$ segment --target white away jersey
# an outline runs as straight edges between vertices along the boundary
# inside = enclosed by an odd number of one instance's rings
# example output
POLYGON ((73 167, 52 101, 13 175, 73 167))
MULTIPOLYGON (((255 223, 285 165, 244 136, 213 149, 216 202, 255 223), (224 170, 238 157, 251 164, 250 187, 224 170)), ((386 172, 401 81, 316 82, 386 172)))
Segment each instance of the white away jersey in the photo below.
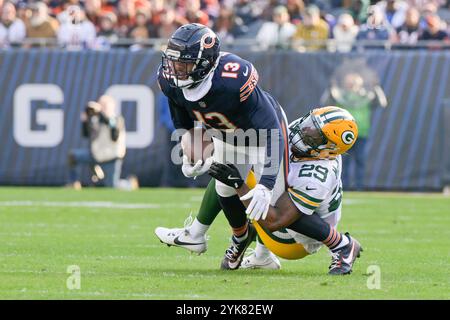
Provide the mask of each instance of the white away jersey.
POLYGON ((315 212, 323 218, 327 217, 335 211, 340 208, 342 197, 342 184, 341 180, 342 160, 340 154, 335 160, 314 160, 308 161, 290 162, 290 170, 288 178, 288 192, 293 202, 301 212, 309 215, 315 212))

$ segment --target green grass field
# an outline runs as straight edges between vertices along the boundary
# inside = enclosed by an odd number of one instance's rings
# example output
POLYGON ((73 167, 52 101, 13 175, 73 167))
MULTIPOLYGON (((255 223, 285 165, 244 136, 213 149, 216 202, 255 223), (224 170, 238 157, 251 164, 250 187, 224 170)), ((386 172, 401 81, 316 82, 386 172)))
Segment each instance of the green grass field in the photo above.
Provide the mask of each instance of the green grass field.
POLYGON ((366 193, 345 193, 340 231, 350 231, 363 245, 364 251, 350 276, 330 277, 327 273, 330 257, 324 248, 317 254, 298 261, 282 261, 282 271, 242 270, 224 272, 219 270, 220 261, 229 242, 230 230, 222 214, 209 231, 210 238, 208 251, 202 256, 191 255, 183 249, 163 246, 152 233, 156 226, 181 227, 189 212, 198 210, 203 191, 199 189, 145 189, 135 192, 94 189, 79 191, 44 188, 0 188, 0 299, 450 299, 450 199, 437 194, 433 195, 366 193), (66 285, 69 265, 78 265, 81 271, 81 289, 69 290, 66 285), (367 289, 368 269, 371 265, 379 266, 381 273, 381 289, 367 289))

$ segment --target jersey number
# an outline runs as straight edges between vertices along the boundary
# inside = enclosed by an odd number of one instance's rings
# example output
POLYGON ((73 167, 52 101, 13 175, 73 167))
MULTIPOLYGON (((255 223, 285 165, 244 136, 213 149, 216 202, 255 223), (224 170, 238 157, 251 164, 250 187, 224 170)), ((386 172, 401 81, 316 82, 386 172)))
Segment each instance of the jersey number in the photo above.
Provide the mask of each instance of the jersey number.
MULTIPOLYGON (((207 113, 203 115, 200 111, 193 110, 193 112, 198 121, 209 125, 208 123, 208 120, 214 120, 217 122, 217 126, 220 126, 221 129, 237 129, 237 127, 224 115, 218 112, 213 112, 207 113)), ((213 126, 210 125, 212 127, 215 127, 213 126)))
POLYGON ((301 168, 299 172, 299 177, 310 177, 312 176, 322 182, 325 182, 327 178, 328 170, 328 169, 319 165, 315 166, 315 165, 304 164, 301 168))
POLYGON ((229 62, 224 65, 224 70, 221 74, 222 77, 231 78, 237 78, 238 76, 237 72, 240 68, 240 64, 238 63, 229 62))

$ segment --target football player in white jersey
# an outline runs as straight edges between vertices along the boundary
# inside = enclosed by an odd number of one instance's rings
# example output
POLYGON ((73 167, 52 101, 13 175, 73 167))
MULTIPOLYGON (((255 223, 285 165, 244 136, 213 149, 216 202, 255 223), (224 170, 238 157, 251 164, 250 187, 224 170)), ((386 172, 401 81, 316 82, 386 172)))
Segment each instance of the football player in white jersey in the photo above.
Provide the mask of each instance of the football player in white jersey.
MULTIPOLYGON (((341 155, 352 147, 357 138, 358 130, 355 120, 348 111, 337 107, 325 107, 312 110, 309 114, 291 123, 289 127, 290 165, 288 180, 289 188, 270 209, 266 219, 253 222, 263 243, 258 242, 255 251, 243 261, 241 268, 259 268, 278 269, 280 264, 276 256, 269 252, 266 247, 281 257, 289 259, 298 259, 315 252, 324 244, 330 249, 332 260, 328 273, 334 275, 351 273, 353 264, 362 250, 360 243, 347 233, 341 234, 336 229, 341 216, 342 187, 341 176, 341 155)), ((245 195, 249 189, 233 166, 215 163, 211 167, 209 173, 218 180, 235 188, 240 196, 245 195)), ((246 206, 249 201, 243 201, 246 206)))

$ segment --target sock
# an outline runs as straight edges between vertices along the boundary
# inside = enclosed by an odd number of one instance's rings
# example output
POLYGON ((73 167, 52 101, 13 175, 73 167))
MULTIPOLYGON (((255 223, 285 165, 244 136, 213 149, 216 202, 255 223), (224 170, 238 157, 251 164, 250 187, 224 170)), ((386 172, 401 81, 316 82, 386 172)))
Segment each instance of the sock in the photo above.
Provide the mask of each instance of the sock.
POLYGON ((230 197, 224 197, 218 196, 221 206, 228 221, 230 226, 234 229, 241 228, 247 224, 247 217, 245 213, 246 208, 245 207, 240 200, 238 194, 230 197))
POLYGON ((234 238, 238 243, 242 242, 246 240, 248 236, 248 222, 245 222, 247 223, 243 226, 238 228, 232 228, 234 238))
POLYGON ((196 217, 193 222, 189 228, 189 232, 193 239, 198 239, 204 237, 210 226, 211 225, 207 225, 200 223, 196 217))
POLYGON ((348 238, 337 231, 316 214, 314 212, 312 215, 308 215, 304 214, 297 220, 288 227, 288 228, 325 244, 332 251, 340 248, 348 243, 348 238))
POLYGON ((203 225, 211 225, 219 213, 222 209, 215 188, 215 179, 211 179, 204 194, 202 201, 201 206, 196 219, 203 225))
POLYGON ((255 249, 255 254, 256 258, 261 259, 263 259, 269 256, 270 255, 270 251, 264 245, 258 235, 257 240, 257 241, 255 249))
POLYGON ((323 241, 322 242, 333 252, 337 251, 337 250, 346 245, 350 242, 347 236, 340 233, 334 228, 330 227, 330 232, 328 237, 323 241))

